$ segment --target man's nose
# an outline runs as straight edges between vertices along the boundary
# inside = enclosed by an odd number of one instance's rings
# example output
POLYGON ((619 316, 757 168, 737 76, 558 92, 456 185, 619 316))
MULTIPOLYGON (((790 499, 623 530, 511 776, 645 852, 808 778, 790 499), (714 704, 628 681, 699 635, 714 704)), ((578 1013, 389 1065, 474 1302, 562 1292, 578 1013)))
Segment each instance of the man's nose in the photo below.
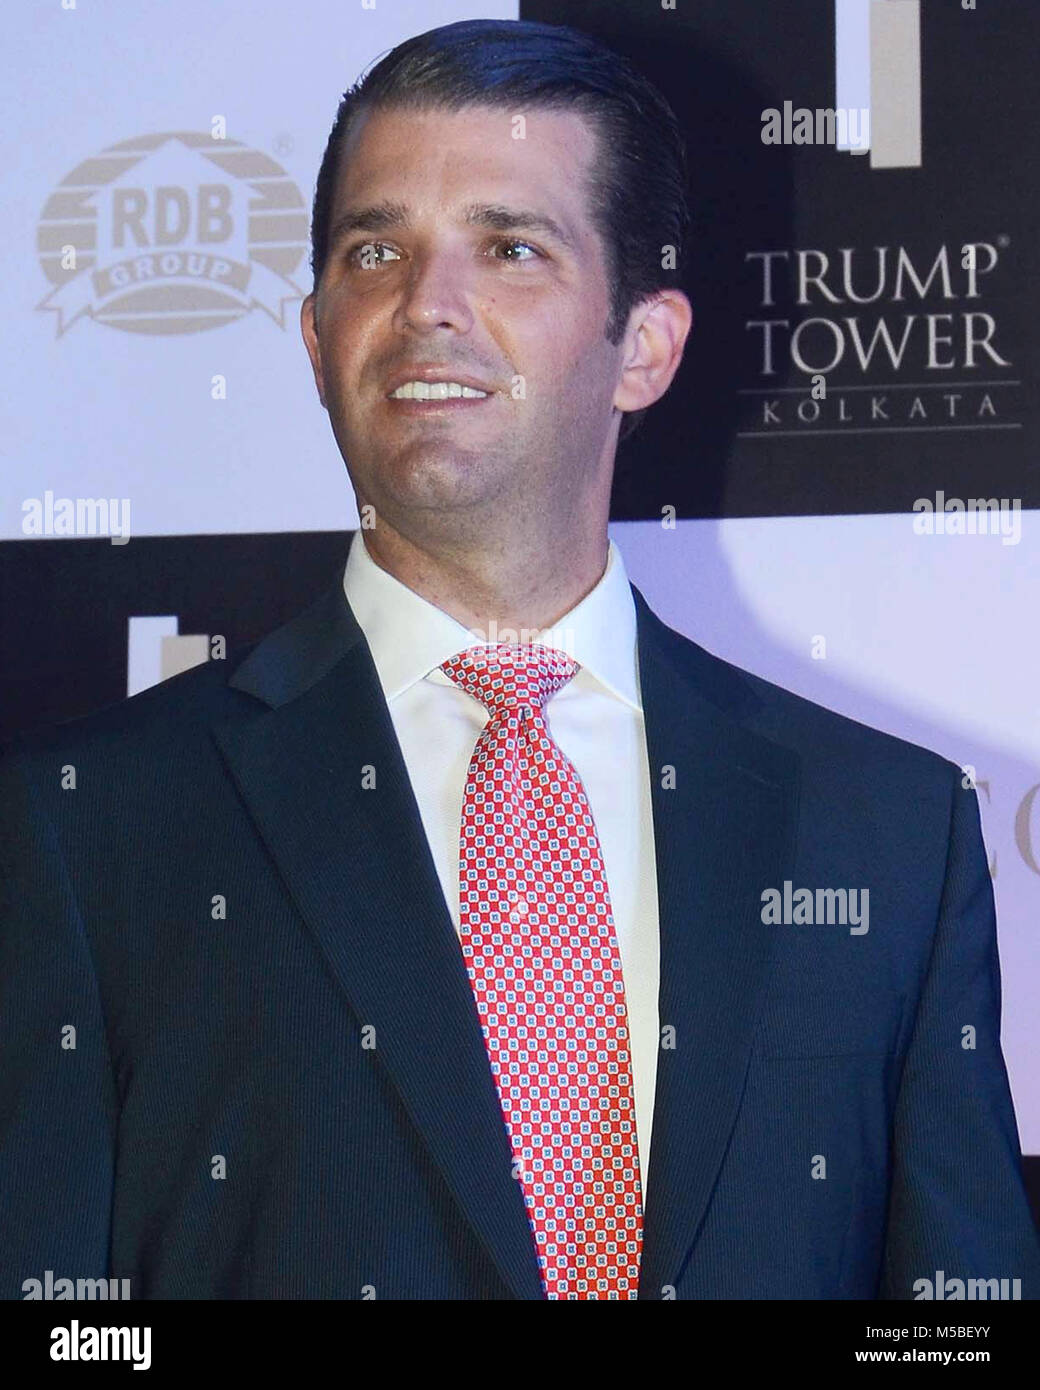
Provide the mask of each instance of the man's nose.
POLYGON ((473 321, 471 302, 472 287, 463 257, 456 252, 442 251, 425 251, 415 257, 401 291, 401 298, 394 315, 394 326, 399 332, 408 329, 423 331, 443 326, 452 327, 463 333, 468 331, 473 321))

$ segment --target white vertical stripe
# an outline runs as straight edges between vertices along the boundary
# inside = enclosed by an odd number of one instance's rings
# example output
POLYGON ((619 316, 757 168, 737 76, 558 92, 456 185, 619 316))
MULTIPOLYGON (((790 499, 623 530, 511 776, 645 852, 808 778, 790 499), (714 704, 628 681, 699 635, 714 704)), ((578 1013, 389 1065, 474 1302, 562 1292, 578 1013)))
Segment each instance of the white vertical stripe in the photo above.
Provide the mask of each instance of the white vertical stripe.
MULTIPOLYGON (((868 110, 871 104, 870 25, 871 0, 835 0, 835 108, 850 111, 868 110)), ((857 153, 865 153, 870 147, 869 132, 866 139, 857 141, 854 148, 857 153)), ((847 141, 835 144, 839 150, 848 150, 854 147, 847 141)))
POLYGON ((188 635, 167 635, 162 637, 160 642, 161 656, 161 679, 166 680, 185 671, 208 661, 210 640, 208 634, 190 634, 188 635))
POLYGON ((921 105, 920 0, 872 0, 870 15, 870 56, 872 127, 871 165, 875 168, 908 168, 921 166, 921 105))
POLYGON ((128 669, 127 696, 132 696, 159 683, 163 679, 162 666, 162 638, 178 634, 178 616, 131 616, 128 620, 128 669))

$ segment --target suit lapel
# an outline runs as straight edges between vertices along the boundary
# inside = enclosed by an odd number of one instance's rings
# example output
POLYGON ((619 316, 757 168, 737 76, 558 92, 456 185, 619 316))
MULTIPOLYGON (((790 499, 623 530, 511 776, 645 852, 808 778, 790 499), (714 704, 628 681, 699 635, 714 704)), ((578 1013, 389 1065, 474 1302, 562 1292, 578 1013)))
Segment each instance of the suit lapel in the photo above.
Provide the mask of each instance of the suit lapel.
POLYGON ((651 778, 659 908, 661 1046, 659 1050, 639 1300, 661 1299, 676 1284, 699 1231, 737 1115, 750 1055, 753 1030, 771 951, 771 929, 761 923, 761 892, 789 877, 797 807, 797 756, 739 723, 759 702, 741 673, 671 631, 653 614, 633 585, 638 617, 640 681, 651 778))
MULTIPOLYGON (((542 1298, 532 1238, 470 986, 403 759, 368 647, 337 580, 314 606, 264 640, 234 672, 229 685, 259 700, 255 711, 214 728, 214 736, 247 808, 360 1025, 374 1028, 374 1063, 384 1068, 457 1201, 517 1299, 542 1298), (364 769, 374 771, 375 787, 363 788, 364 769)), ((793 754, 741 726, 737 719, 758 701, 741 675, 661 624, 635 587, 640 677, 653 796, 661 949, 660 1023, 674 1030, 674 1045, 659 1052, 639 1299, 655 1299, 676 1282, 698 1232, 738 1110, 759 996, 769 956, 769 934, 759 919, 761 889, 782 883, 793 837, 797 764, 793 754), (668 766, 675 768, 675 788, 661 786, 668 766)))
POLYGON ((251 718, 231 720, 213 731, 226 763, 272 857, 361 1025, 374 1029, 374 1064, 384 1067, 460 1208, 464 1211, 517 1299, 542 1298, 535 1252, 519 1183, 511 1177, 511 1152, 471 990, 399 746, 368 648, 338 584, 318 604, 261 644, 231 678, 232 686, 256 696, 265 705, 251 718), (374 771, 375 788, 361 787, 365 768, 374 771))

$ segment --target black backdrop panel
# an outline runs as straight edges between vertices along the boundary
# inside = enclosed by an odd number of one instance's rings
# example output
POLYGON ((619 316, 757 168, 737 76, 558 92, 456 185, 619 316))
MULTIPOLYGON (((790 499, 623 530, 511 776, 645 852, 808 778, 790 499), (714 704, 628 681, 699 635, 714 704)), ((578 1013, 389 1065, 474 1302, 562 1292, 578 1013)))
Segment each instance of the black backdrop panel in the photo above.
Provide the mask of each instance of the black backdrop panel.
POLYGON ((126 545, 112 545, 108 539, 61 539, 9 541, 0 546, 0 739, 35 724, 62 721, 127 698, 128 621, 131 616, 176 615, 180 634, 224 634, 229 654, 255 641, 296 614, 342 573, 350 538, 346 532, 259 535, 134 538, 126 545))
POLYGON ((764 109, 835 107, 834 0, 791 0, 781 5, 702 0, 670 10, 624 0, 605 6, 592 0, 523 0, 520 17, 574 25, 595 34, 634 60, 666 93, 687 135, 694 234, 685 265, 696 320, 676 382, 620 452, 613 511, 616 519, 657 519, 667 503, 682 517, 854 514, 908 511, 917 497, 1018 497, 1023 507, 1040 507, 1037 359, 1027 331, 1040 312, 1035 91, 1036 7, 923 3, 921 7, 922 166, 914 169, 872 169, 867 156, 840 153, 831 146, 762 144, 764 109), (802 329, 798 340, 804 362, 825 368, 841 346, 841 360, 826 373, 827 402, 807 405, 809 377, 791 362, 790 341, 803 319, 828 320, 802 329), (825 290, 808 285, 805 305, 796 304, 798 252, 826 254, 825 290), (855 350, 849 317, 867 346, 884 324, 896 347, 908 336, 896 368, 880 342, 864 371, 855 350), (852 304, 842 292, 841 248, 849 248, 853 290, 862 297, 882 289, 874 303, 852 304), (764 305, 764 252, 786 251, 788 260, 775 259, 774 304, 764 305), (983 349, 965 352, 965 333, 986 336, 988 321, 967 314, 991 316, 994 360, 983 349), (931 354, 954 365, 929 367, 928 315, 936 335, 954 340, 931 354), (962 263, 963 247, 977 243, 975 295, 962 263), (905 267, 901 286, 895 281, 901 255, 928 288, 917 295, 905 267), (764 372, 765 332, 773 334, 775 376, 764 372), (764 319, 787 320, 790 330, 747 327, 764 319), (887 248, 884 277, 877 279, 878 247, 887 248))

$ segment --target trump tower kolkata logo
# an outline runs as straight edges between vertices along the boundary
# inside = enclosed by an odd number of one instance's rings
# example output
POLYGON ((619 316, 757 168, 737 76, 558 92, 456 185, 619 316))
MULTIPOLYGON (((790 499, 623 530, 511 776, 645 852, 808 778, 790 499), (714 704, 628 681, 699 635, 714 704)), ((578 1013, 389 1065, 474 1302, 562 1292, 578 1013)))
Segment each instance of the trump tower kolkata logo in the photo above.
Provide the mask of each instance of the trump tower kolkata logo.
MULTIPOLYGON (((1022 274, 1015 268, 1009 232, 968 219, 942 239, 916 235, 916 210, 908 203, 906 236, 881 245, 857 243, 844 220, 814 246, 754 248, 744 254, 754 292, 751 311, 743 315, 748 353, 739 390, 747 404, 741 438, 768 439, 786 435, 908 434, 935 431, 1015 431, 1023 429, 1022 381, 1014 363, 1022 274)), ((835 107, 822 109, 785 106, 763 112, 765 143, 834 143, 841 152, 869 155, 867 178, 921 168, 921 7, 918 0, 835 0, 835 107)))
POLYGON ((260 150, 206 133, 179 132, 148 135, 118 143, 83 161, 63 178, 44 205, 38 228, 39 263, 52 288, 36 308, 53 312, 59 337, 85 316, 126 332, 160 335, 194 333, 225 326, 259 307, 285 329, 285 303, 304 297, 291 277, 307 249, 309 221, 303 195, 282 166, 260 150))

